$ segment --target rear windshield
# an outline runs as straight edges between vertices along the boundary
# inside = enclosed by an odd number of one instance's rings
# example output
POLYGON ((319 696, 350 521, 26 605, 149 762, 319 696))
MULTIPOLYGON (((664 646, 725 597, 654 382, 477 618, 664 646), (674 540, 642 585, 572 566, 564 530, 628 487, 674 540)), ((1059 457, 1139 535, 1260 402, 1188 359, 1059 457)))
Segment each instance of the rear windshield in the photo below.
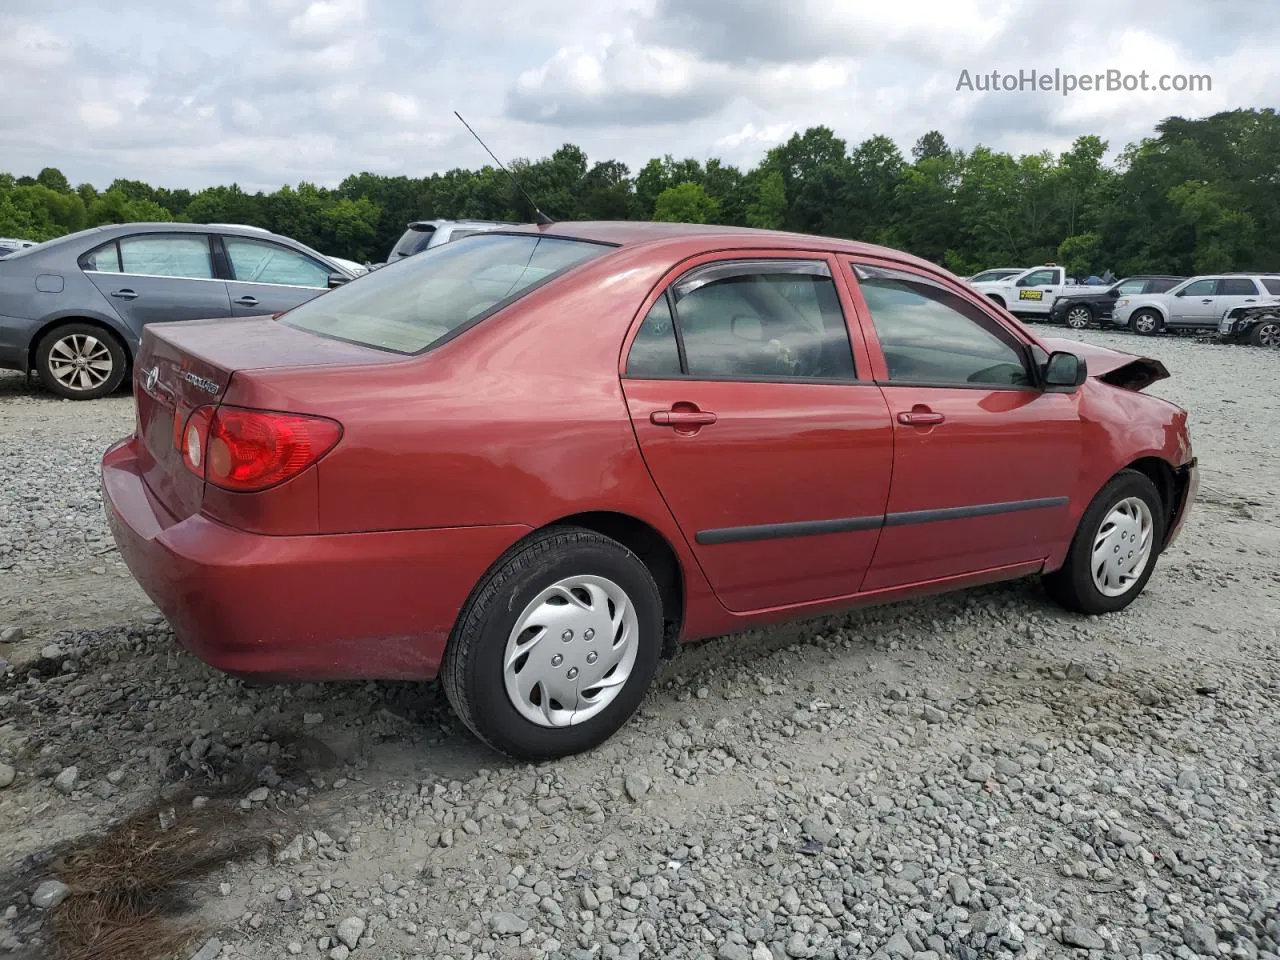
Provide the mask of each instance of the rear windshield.
POLYGON ((298 329, 351 342, 405 354, 418 353, 513 302, 535 286, 611 249, 608 245, 560 238, 488 233, 445 244, 381 268, 296 307, 281 318, 281 322, 298 329))
POLYGON ((393 251, 393 257, 403 258, 411 256, 427 248, 435 231, 435 227, 428 227, 424 229, 408 229, 402 236, 393 251))

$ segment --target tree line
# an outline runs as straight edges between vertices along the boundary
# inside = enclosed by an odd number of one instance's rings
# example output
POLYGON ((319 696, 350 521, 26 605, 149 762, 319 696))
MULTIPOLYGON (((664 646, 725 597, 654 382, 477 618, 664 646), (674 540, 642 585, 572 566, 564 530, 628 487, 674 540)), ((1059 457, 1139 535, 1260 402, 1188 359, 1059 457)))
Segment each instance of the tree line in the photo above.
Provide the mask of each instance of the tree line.
MULTIPOLYGON (((782 229, 862 240, 903 249, 964 275, 992 266, 1062 262, 1074 276, 1100 272, 1190 274, 1231 270, 1280 270, 1280 119, 1271 108, 1234 110, 1199 119, 1171 117, 1157 125, 1152 135, 1126 147, 1114 164, 1103 163, 1109 144, 1093 134, 1078 137, 1067 152, 1015 156, 979 145, 970 150, 953 148, 937 130, 923 134, 907 156, 886 136, 873 136, 852 147, 824 125, 793 135, 748 171, 714 160, 653 158, 635 173, 619 160, 590 161, 582 148, 567 143, 546 158, 510 164, 542 211, 558 220, 634 219, 715 223, 782 229)), ((119 178, 102 191, 87 183, 73 187, 59 169, 46 168, 33 177, 0 173, 0 235, 42 240, 99 224, 140 221, 222 222, 255 225, 295 238, 329 255, 382 262, 410 220, 440 217, 530 221, 533 209, 502 171, 488 166, 413 177, 358 173, 331 189, 307 183, 251 194, 235 184, 190 191, 119 178)))

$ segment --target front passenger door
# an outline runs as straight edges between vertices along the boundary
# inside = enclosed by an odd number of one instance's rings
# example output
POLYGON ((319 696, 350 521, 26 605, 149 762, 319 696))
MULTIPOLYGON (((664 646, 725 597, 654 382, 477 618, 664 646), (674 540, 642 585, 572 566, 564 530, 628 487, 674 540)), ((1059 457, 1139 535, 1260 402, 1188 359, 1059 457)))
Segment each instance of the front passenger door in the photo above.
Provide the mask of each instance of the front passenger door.
POLYGON ((649 306, 629 348, 622 384, 633 427, 648 469, 718 598, 730 610, 739 612, 856 594, 878 540, 892 469, 892 429, 884 398, 855 356, 830 262, 825 257, 797 258, 793 252, 784 257, 720 260, 698 265, 673 281, 649 306))
POLYGON ((1062 268, 1044 268, 1031 273, 1017 281, 1018 295, 1016 303, 1009 305, 1009 309, 1014 312, 1039 313, 1048 314, 1062 281, 1062 268))
POLYGON ((968 575, 1043 560, 1068 536, 1068 498, 1077 479, 1081 437, 1076 394, 1042 392, 1037 386, 1025 342, 995 318, 939 279, 896 265, 862 262, 851 265, 870 320, 865 324, 879 382, 894 418, 894 470, 885 526, 863 589, 868 591, 968 575))
POLYGON ((231 272, 227 283, 234 316, 257 316, 277 313, 290 309, 327 291, 331 268, 300 252, 269 241, 238 236, 224 235, 222 240, 231 272))

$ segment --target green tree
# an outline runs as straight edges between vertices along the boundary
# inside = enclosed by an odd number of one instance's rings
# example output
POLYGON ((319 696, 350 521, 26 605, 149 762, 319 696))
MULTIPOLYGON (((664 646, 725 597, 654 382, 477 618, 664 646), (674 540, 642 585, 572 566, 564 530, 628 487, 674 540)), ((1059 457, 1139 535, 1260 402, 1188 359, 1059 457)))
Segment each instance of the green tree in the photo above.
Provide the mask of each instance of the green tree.
POLYGON ((653 219, 660 222, 711 223, 716 221, 719 210, 717 201, 708 195, 701 184, 687 182, 666 189, 658 196, 654 208, 653 219))
POLYGON ((746 220, 748 225, 752 227, 771 229, 780 229, 787 213, 787 201, 783 176, 779 170, 771 169, 757 179, 755 185, 755 199, 748 209, 746 220))

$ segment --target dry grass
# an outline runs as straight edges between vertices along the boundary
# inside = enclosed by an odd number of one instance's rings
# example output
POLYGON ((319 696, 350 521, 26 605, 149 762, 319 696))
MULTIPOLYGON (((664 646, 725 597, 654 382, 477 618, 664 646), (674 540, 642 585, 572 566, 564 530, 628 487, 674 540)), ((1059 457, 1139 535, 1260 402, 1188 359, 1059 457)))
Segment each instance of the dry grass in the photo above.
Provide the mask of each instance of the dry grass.
POLYGON ((48 950, 59 960, 161 960, 176 955, 199 932, 183 919, 189 905, 189 884, 229 861, 241 859, 270 845, 274 824, 268 812, 258 809, 247 813, 239 810, 236 797, 243 795, 242 783, 233 788, 223 788, 201 808, 192 808, 190 794, 155 802, 101 835, 83 838, 65 847, 51 863, 39 869, 40 878, 52 876, 66 883, 70 891, 66 899, 52 911, 46 926, 48 950))

